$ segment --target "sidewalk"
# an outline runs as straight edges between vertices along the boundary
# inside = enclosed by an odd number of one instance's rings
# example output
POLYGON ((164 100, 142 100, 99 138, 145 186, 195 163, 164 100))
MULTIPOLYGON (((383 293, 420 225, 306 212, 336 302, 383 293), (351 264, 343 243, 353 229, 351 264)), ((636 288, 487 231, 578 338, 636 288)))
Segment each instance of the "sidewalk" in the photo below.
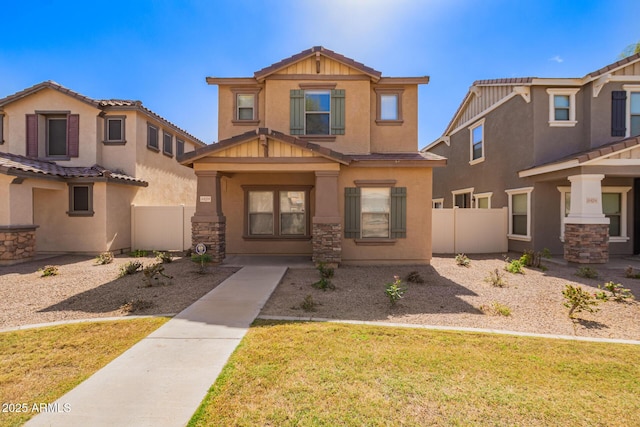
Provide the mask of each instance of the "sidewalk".
POLYGON ((185 426, 193 414, 251 324, 285 273, 287 267, 251 266, 242 269, 134 346, 57 401, 59 412, 41 413, 28 422, 26 426, 110 426, 185 426))

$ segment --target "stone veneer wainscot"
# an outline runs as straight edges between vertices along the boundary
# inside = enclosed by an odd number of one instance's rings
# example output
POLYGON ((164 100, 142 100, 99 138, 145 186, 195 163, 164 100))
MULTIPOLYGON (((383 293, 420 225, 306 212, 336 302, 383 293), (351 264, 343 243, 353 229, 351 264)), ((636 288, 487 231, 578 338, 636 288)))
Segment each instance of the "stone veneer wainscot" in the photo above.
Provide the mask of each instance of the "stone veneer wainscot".
POLYGON ((25 226, 0 226, 0 265, 9 265, 28 261, 32 259, 35 253, 36 238, 35 231, 38 226, 31 225, 25 226))

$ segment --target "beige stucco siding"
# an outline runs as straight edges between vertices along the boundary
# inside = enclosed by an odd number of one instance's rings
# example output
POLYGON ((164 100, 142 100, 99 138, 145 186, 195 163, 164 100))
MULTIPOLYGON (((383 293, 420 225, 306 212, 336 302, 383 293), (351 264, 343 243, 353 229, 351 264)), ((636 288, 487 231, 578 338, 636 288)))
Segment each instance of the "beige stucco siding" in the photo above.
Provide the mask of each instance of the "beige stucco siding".
MULTIPOLYGON (((46 88, 22 99, 17 100, 4 107, 5 117, 5 139, 7 146, 1 150, 21 155, 26 155, 26 114, 33 114, 37 111, 42 112, 67 112, 80 115, 79 126, 79 138, 80 144, 79 157, 56 162, 63 166, 83 166, 92 165, 97 162, 97 150, 98 138, 96 126, 97 117, 99 110, 91 105, 52 89, 46 88)), ((39 144, 44 146, 44 138, 45 132, 44 128, 38 128, 39 144)))
POLYGON ((25 179, 21 184, 11 184, 15 177, 4 175, 0 175, 0 200, 4 201, 0 205, 0 225, 29 225, 34 223, 34 206, 32 202, 32 194, 35 188, 55 190, 56 193, 66 192, 66 184, 58 181, 30 178, 25 179))
POLYGON ((356 168, 342 167, 339 179, 339 202, 341 217, 344 218, 344 188, 349 187, 356 187, 355 180, 396 180, 395 187, 406 187, 407 191, 406 238, 397 238, 393 246, 385 245, 372 246, 356 244, 355 239, 343 239, 342 259, 344 263, 381 263, 428 264, 432 256, 431 233, 431 204, 432 168, 356 168))
MULTIPOLYGON (((113 170, 119 170, 131 176, 136 176, 136 145, 140 142, 137 135, 136 126, 137 115, 135 111, 118 111, 109 113, 107 116, 125 116, 125 134, 126 144, 122 145, 111 145, 103 143, 105 120, 99 118, 97 126, 100 143, 100 158, 98 163, 105 168, 113 170)), ((142 143, 146 144, 146 138, 142 143)))
MULTIPOLYGON (((109 184, 106 189, 106 204, 109 208, 106 219, 106 232, 105 239, 108 251, 117 251, 123 249, 131 249, 131 204, 137 192, 144 189, 143 188, 126 185, 109 184)), ((163 230, 157 230, 159 234, 163 230)))
MULTIPOLYGON (((397 86, 403 89, 402 96, 402 115, 403 123, 399 125, 388 125, 376 123, 377 109, 377 93, 372 89, 370 93, 371 100, 370 107, 371 141, 371 152, 377 153, 392 152, 416 152, 418 137, 418 92, 417 85, 397 86)), ((380 88, 388 88, 381 84, 380 88)))

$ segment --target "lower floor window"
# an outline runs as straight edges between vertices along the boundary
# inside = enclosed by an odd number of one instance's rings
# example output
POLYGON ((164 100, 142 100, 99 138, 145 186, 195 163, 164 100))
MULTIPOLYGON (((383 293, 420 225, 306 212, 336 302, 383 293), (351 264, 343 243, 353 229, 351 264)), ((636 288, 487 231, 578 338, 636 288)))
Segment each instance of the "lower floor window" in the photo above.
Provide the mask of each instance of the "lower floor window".
POLYGON ((260 189, 252 186, 252 189, 246 189, 247 211, 247 236, 252 237, 308 237, 308 198, 309 190, 305 188, 278 188, 260 189))
POLYGON ((362 238, 374 237, 377 238, 390 238, 390 203, 391 197, 390 192, 390 188, 361 188, 361 234, 362 238))
POLYGON ((454 194, 454 207, 463 208, 471 208, 471 202, 472 198, 470 192, 466 192, 468 193, 462 193, 454 194))
POLYGON ((73 216, 91 216, 94 214, 93 209, 93 183, 88 184, 69 184, 69 208, 68 215, 73 216))
POLYGON ((508 237, 515 240, 524 240, 529 241, 531 238, 531 193, 534 187, 528 187, 519 189, 507 190, 509 211, 509 232, 508 237))

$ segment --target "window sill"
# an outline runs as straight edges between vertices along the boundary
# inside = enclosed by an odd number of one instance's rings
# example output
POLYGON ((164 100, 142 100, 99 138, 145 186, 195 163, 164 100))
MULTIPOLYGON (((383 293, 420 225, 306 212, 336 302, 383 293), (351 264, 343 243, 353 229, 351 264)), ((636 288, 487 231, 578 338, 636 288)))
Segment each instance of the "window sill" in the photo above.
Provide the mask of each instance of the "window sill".
POLYGON ((106 141, 102 141, 104 145, 115 145, 113 146, 125 145, 127 141, 126 140, 122 141, 110 141, 104 140, 106 141))
POLYGON ((552 127, 575 127, 575 126, 577 123, 577 121, 549 121, 549 126, 552 127))
POLYGON ((625 236, 614 236, 609 238, 609 242, 612 243, 624 243, 628 242, 630 238, 625 236))
POLYGON ((395 245, 397 239, 379 238, 361 238, 357 239, 354 239, 355 244, 361 246, 386 246, 395 245))
POLYGON ((170 158, 173 158, 173 153, 164 152, 163 150, 163 155, 164 155, 170 158))
POLYGON ((152 151, 156 152, 160 152, 160 149, 159 148, 147 145, 147 148, 152 151))
POLYGON ((92 217, 94 216, 94 212, 92 211, 90 212, 67 212, 67 215, 71 217, 92 217))
POLYGON ((293 237, 275 236, 263 236, 265 237, 255 236, 243 235, 242 238, 246 241, 306 241, 311 240, 311 236, 297 236, 293 237))
POLYGON ((67 156, 46 156, 41 158, 41 159, 51 161, 70 161, 71 159, 71 157, 67 156))
POLYGON ((296 137, 303 140, 314 140, 318 141, 331 142, 336 140, 336 136, 334 135, 295 135, 295 137, 296 137))
POLYGON ((507 234, 507 236, 509 240, 524 241, 528 242, 532 240, 531 237, 532 236, 515 235, 511 234, 507 234))
POLYGON ((258 120, 232 120, 232 124, 235 126, 258 126, 260 123, 260 121, 258 120))
POLYGON ((404 124, 404 120, 388 120, 376 119, 376 124, 380 126, 400 126, 404 124))
POLYGON ((469 161, 469 165, 473 165, 484 162, 485 161, 485 157, 484 156, 477 159, 469 161))

